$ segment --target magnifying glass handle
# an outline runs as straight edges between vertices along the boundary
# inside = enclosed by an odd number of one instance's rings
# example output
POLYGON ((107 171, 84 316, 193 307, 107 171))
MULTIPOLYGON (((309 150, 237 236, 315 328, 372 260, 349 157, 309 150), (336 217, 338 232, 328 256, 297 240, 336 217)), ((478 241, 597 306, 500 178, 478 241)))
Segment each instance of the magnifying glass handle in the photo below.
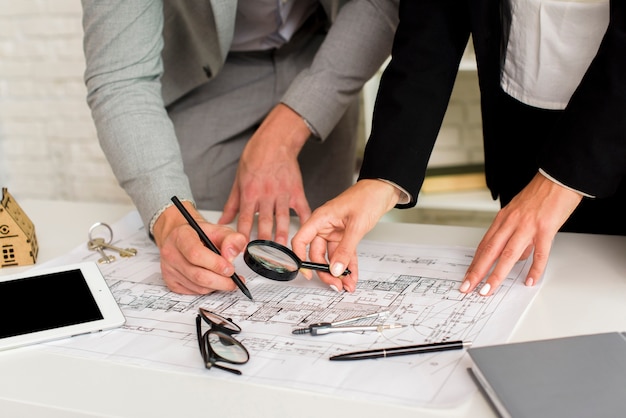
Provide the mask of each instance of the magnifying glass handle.
MULTIPOLYGON (((330 266, 327 264, 317 263, 305 261, 302 261, 301 265, 301 269, 302 268, 330 273, 330 266)), ((342 274, 343 276, 351 274, 350 270, 346 268, 344 272, 342 274)))

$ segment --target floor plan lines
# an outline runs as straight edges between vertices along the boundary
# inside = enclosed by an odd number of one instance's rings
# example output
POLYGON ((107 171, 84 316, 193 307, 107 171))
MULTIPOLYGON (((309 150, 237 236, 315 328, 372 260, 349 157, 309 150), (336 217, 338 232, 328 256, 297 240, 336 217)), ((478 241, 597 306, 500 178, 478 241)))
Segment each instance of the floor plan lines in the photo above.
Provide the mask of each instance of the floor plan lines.
MULTIPOLYGON (((87 336, 51 343, 46 347, 63 352, 67 350, 116 361, 145 364, 187 373, 206 374, 232 380, 231 374, 203 368, 196 341, 195 318, 198 308, 202 307, 231 319, 243 329, 237 337, 249 350, 251 358, 241 369, 245 380, 369 400, 383 399, 410 405, 436 405, 460 402, 472 393, 474 387, 467 374, 468 360, 462 351, 406 356, 354 362, 329 362, 328 356, 350 351, 453 340, 471 341, 475 345, 506 342, 518 320, 537 292, 538 287, 528 288, 522 283, 530 261, 519 262, 491 297, 483 297, 476 292, 462 294, 458 289, 473 255, 473 248, 410 245, 384 242, 362 241, 358 248, 359 266, 359 281, 355 292, 335 292, 317 278, 306 280, 302 275, 289 282, 277 282, 258 276, 246 266, 241 257, 235 261, 235 267, 254 297, 253 302, 239 292, 216 292, 205 295, 180 295, 169 291, 161 278, 158 249, 147 237, 137 214, 133 213, 113 226, 117 246, 137 248, 137 256, 99 266, 127 319, 126 327, 96 336, 87 336), (320 322, 332 322, 387 311, 385 316, 363 320, 362 325, 401 324, 401 328, 384 330, 332 333, 327 335, 293 334, 292 330, 320 322)), ((96 261, 98 256, 84 245, 54 261, 57 265, 89 260, 96 261)))

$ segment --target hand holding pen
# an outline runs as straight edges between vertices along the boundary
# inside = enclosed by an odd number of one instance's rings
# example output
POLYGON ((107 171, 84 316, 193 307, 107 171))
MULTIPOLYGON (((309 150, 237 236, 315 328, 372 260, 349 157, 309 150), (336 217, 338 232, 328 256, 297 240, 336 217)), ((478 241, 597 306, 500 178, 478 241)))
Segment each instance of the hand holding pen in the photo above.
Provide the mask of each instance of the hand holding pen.
POLYGON ((206 294, 217 290, 230 291, 237 288, 230 276, 236 271, 232 261, 242 252, 248 242, 246 237, 227 226, 214 224, 206 221, 190 202, 183 201, 184 208, 189 212, 221 252, 222 256, 206 249, 200 239, 198 234, 181 214, 175 205, 168 207, 157 219, 152 229, 154 239, 159 249, 161 272, 165 283, 171 291, 182 294, 206 294))
MULTIPOLYGON (((221 252, 218 249, 204 232, 202 229, 176 196, 172 196, 171 200, 184 217, 189 224, 199 236, 200 240, 205 246, 216 254, 221 256, 221 252)), ((249 299, 253 299, 251 294, 243 282, 237 274, 234 272, 230 277, 237 286, 249 299)))

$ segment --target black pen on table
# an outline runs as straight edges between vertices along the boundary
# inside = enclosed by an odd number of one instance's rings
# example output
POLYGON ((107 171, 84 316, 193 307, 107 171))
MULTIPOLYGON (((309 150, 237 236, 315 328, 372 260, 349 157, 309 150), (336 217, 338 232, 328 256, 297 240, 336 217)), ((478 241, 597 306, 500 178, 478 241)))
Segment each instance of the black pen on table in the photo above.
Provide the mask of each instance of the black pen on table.
MULTIPOLYGON (((175 195, 171 199, 174 204, 185 218, 190 225, 198 234, 200 239, 204 245, 216 254, 221 255, 219 250, 212 242, 209 238, 204 232, 195 220, 182 204, 179 199, 175 195)), ((251 293, 236 273, 232 274, 231 278, 242 292, 251 300, 253 300, 251 293)))
POLYGON ((335 355, 330 357, 329 360, 356 360, 369 359, 384 358, 388 357, 406 355, 445 351, 456 350, 471 346, 471 342, 455 341, 450 341, 448 342, 440 342, 425 344, 375 349, 370 350, 351 352, 335 355))

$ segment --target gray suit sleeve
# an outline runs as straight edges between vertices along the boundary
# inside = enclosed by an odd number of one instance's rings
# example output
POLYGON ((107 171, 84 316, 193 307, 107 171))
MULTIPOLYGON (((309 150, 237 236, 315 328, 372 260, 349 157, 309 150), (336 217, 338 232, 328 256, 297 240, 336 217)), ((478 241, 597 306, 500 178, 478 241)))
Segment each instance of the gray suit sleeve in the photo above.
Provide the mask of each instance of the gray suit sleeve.
POLYGON ((398 21, 398 2, 394 0, 353 0, 348 2, 341 8, 317 54, 310 68, 301 72, 291 85, 281 101, 287 105, 307 120, 317 132, 322 139, 327 137, 343 115, 347 107, 359 93, 366 82, 374 75, 390 54, 394 36, 398 21))
POLYGON ((113 1, 83 0, 84 51, 86 60, 85 81, 88 93, 87 99, 97 131, 100 144, 120 184, 132 199, 147 228, 153 216, 168 203, 174 194, 181 199, 193 200, 188 180, 183 170, 182 159, 172 123, 167 115, 162 98, 160 81, 163 71, 163 66, 161 61, 163 16, 161 0, 121 0, 113 1))

